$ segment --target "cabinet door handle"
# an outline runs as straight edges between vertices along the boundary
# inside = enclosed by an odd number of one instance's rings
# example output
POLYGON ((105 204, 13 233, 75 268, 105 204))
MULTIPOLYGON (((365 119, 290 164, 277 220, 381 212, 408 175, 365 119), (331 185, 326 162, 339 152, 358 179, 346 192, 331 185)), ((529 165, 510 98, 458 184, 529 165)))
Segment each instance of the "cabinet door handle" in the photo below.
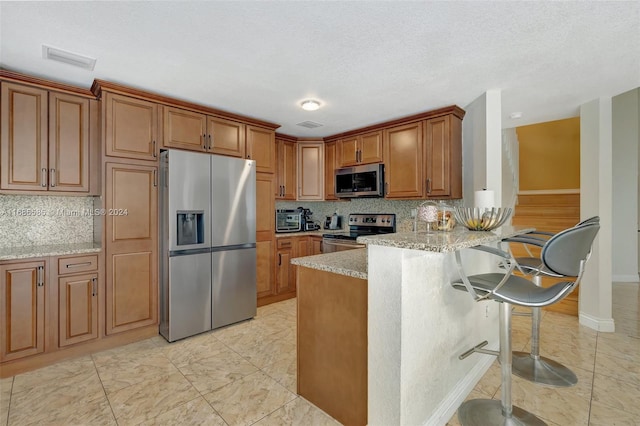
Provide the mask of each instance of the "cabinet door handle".
POLYGON ((37 269, 37 286, 40 287, 44 286, 44 279, 43 275, 44 270, 43 266, 38 266, 37 269))
POLYGON ((211 150, 212 148, 212 142, 213 140, 211 134, 209 134, 209 145, 208 149, 211 150))
POLYGON ((94 298, 97 294, 97 280, 94 276, 94 278, 92 278, 92 296, 94 296, 94 298))
POLYGON ((50 181, 50 185, 51 187, 55 187, 56 185, 55 176, 55 172, 56 174, 55 168, 51 168, 53 169, 50 169, 51 176, 50 181))
POLYGON ((158 186, 157 177, 157 171, 155 168, 153 171, 153 186, 156 187, 158 186))
POLYGON ((206 136, 204 133, 202 136, 201 134, 202 145, 202 149, 205 150, 207 149, 206 144, 206 136))
POLYGON ((41 185, 42 187, 46 187, 47 185, 47 170, 46 168, 42 168, 41 171, 42 172, 41 177, 42 178, 41 185))
POLYGON ((152 141, 153 157, 156 158, 157 158, 156 141, 154 140, 152 141))
POLYGON ((431 179, 429 178, 427 178, 426 182, 427 190, 427 194, 430 194, 432 189, 431 186, 431 179))
POLYGON ((388 195, 389 189, 388 191, 389 185, 387 181, 385 184, 384 195, 388 195))
POLYGON ((281 266, 282 262, 281 259, 281 255, 279 252, 278 256, 279 256, 278 262, 278 266, 281 266))
POLYGON ((85 263, 68 264, 67 263, 66 268, 75 268, 85 266, 90 266, 91 264, 91 262, 83 262, 85 263))

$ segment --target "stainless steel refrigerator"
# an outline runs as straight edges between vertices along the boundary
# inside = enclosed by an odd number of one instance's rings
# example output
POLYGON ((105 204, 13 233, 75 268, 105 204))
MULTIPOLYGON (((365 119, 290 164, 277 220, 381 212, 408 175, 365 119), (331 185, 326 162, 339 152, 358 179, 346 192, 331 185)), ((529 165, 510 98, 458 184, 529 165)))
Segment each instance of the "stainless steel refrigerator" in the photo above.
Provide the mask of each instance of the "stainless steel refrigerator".
POLYGON ((161 154, 161 182, 159 194, 160 216, 160 333, 170 342, 250 318, 256 315, 256 260, 255 161, 168 149, 161 154))

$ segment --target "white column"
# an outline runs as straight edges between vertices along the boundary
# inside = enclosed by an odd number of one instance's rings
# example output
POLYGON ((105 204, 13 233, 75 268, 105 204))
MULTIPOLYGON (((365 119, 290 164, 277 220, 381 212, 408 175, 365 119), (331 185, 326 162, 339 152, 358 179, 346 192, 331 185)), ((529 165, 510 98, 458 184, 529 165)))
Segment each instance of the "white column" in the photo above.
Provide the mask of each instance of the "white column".
POLYGON ((592 256, 589 262, 580 288, 579 307, 579 323, 600 331, 614 331, 614 324, 612 316, 612 173, 612 108, 611 98, 601 98, 580 106, 580 143, 581 147, 580 184, 581 189, 580 216, 581 220, 596 215, 600 215, 600 231, 594 243, 592 256))
POLYGON ((473 206, 473 195, 476 190, 489 189, 494 191, 498 203, 502 204, 502 131, 501 90, 489 90, 464 108, 466 112, 463 121, 463 195, 466 206, 473 206))
POLYGON ((640 137, 640 89, 636 88, 612 98, 613 162, 613 227, 612 243, 613 251, 612 258, 613 282, 638 282, 638 233, 636 232, 638 223, 638 165, 640 137))

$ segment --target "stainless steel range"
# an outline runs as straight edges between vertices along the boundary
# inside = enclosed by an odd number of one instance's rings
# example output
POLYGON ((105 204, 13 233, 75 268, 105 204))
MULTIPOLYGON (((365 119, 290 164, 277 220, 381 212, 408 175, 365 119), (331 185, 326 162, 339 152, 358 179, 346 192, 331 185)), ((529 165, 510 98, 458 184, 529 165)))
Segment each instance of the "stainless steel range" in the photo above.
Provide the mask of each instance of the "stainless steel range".
POLYGON ((396 233, 396 218, 395 214, 349 214, 348 221, 349 228, 348 232, 323 234, 322 253, 329 253, 338 251, 356 249, 365 247, 365 245, 357 243, 357 237, 365 235, 373 235, 391 233, 396 233))

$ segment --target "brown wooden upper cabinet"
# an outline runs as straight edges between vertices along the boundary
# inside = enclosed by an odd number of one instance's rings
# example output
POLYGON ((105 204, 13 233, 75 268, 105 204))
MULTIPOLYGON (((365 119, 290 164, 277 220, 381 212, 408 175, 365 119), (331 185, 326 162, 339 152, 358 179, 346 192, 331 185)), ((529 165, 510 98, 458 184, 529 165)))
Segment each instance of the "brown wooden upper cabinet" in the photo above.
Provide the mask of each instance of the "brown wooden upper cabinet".
POLYGON ((340 160, 339 167, 343 167, 363 164, 378 163, 383 162, 383 131, 376 131, 343 139, 337 141, 337 148, 340 160))
POLYGON ((276 154, 275 132, 271 130, 251 125, 246 125, 246 155, 247 159, 251 159, 256 161, 256 171, 266 173, 275 173, 277 165, 276 154))
POLYGON ((158 107, 156 103, 140 99, 107 92, 103 98, 103 106, 104 140, 105 152, 106 156, 154 161, 158 161, 158 107))
MULTIPOLYGON (((90 192, 89 171, 90 139, 90 99, 78 96, 48 91, 43 89, 4 82, 1 88, 1 115, 0 158, 1 164, 0 189, 9 190, 78 192, 85 193, 90 192)), ((93 108, 97 107, 93 100, 93 108)))
POLYGON ((324 200, 335 200, 339 199, 335 195, 335 169, 339 167, 337 153, 337 142, 335 141, 325 143, 324 150, 324 200))
POLYGON ((305 142, 298 142, 298 187, 297 200, 324 200, 324 142, 305 142))
POLYGON ((457 199, 462 198, 462 166, 461 119, 453 115, 448 115, 431 119, 425 121, 424 134, 425 139, 424 154, 424 167, 426 179, 425 184, 425 194, 427 198, 448 198, 457 199))
POLYGON ((384 135, 385 169, 385 197, 393 199, 425 198, 446 199, 462 199, 462 145, 461 136, 462 120, 453 113, 417 122, 397 126, 386 129, 384 135))
POLYGON ((245 124, 215 116, 206 115, 196 112, 173 107, 165 106, 163 116, 163 147, 186 149, 242 158, 245 158, 245 124))
POLYGON ((276 139, 277 153, 277 174, 276 199, 287 200, 296 200, 297 192, 296 193, 297 171, 297 146, 296 142, 282 139, 276 139))
POLYGON ((423 127, 423 122, 416 122, 388 128, 384 130, 385 186, 385 197, 402 199, 413 198, 422 198, 424 193, 422 166, 423 166, 423 139, 422 135, 423 127))

